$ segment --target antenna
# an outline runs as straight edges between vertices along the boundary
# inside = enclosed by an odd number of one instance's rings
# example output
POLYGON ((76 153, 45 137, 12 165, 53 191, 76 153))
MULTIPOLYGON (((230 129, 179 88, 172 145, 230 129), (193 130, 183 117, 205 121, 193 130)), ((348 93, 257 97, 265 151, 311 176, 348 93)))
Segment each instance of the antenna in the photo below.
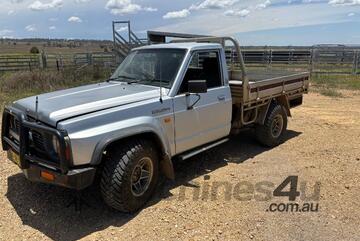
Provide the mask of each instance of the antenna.
POLYGON ((36 121, 38 121, 38 103, 39 105, 38 100, 38 96, 36 96, 35 108, 36 116, 36 121))
POLYGON ((160 59, 160 102, 163 103, 162 92, 162 77, 161 74, 162 76, 161 71, 161 64, 162 64, 160 59))
POLYGON ((160 77, 160 102, 163 103, 162 94, 162 81, 160 77))

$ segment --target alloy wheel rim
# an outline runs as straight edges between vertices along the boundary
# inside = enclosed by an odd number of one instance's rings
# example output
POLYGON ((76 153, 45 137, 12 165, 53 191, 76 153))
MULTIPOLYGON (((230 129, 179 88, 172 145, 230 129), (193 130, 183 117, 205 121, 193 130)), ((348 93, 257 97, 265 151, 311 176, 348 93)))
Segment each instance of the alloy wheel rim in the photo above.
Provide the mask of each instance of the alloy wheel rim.
POLYGON ((273 138, 277 138, 281 135, 283 128, 283 119, 282 115, 279 114, 275 116, 271 125, 271 134, 273 138))
POLYGON ((152 179, 153 173, 153 165, 151 160, 149 157, 145 157, 141 159, 140 159, 136 166, 134 168, 132 172, 131 179, 131 190, 133 195, 137 197, 142 196, 148 189, 152 179))

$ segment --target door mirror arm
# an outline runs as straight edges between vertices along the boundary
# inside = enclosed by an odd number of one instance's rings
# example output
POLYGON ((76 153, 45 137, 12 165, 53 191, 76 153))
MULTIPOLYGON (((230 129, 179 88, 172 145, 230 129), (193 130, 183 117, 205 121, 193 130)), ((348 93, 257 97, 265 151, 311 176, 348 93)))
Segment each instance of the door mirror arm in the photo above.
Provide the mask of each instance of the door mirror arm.
POLYGON ((198 98, 197 99, 193 104, 189 105, 190 98, 191 94, 190 93, 186 93, 187 103, 188 103, 187 106, 187 110, 192 110, 197 103, 201 100, 201 98, 200 94, 196 93, 193 95, 196 95, 198 98))

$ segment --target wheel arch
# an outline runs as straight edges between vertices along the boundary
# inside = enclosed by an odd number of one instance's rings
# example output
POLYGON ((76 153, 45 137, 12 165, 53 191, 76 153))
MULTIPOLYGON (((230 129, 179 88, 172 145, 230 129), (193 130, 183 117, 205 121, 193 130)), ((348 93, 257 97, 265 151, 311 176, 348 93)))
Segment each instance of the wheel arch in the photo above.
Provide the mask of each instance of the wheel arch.
POLYGON ((117 133, 103 139, 96 145, 91 161, 91 165, 100 165, 103 159, 103 153, 110 147, 114 145, 120 144, 128 140, 136 138, 146 138, 154 142, 159 152, 159 159, 160 163, 159 163, 162 173, 167 177, 174 180, 174 172, 171 157, 169 144, 167 142, 154 128, 150 127, 142 127, 132 127, 130 131, 117 133))
POLYGON ((256 123, 259 124, 263 125, 267 116, 271 105, 275 105, 278 104, 282 106, 283 106, 287 116, 290 117, 291 117, 291 113, 290 108, 289 101, 286 95, 282 95, 272 99, 265 105, 259 108, 259 115, 256 123))
POLYGON ((287 95, 282 95, 275 98, 276 103, 277 103, 284 107, 287 115, 289 117, 291 117, 291 114, 289 101, 287 95))

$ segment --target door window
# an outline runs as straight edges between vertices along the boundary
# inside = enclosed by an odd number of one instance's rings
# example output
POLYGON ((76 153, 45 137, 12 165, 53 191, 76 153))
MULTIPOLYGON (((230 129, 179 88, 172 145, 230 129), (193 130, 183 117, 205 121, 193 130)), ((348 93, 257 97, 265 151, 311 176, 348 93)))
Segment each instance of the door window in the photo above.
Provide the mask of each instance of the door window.
POLYGON ((179 90, 178 94, 182 94, 188 92, 188 80, 206 80, 208 89, 214 88, 222 86, 222 82, 220 64, 218 51, 207 51, 205 52, 195 52, 192 57, 189 66, 182 83, 179 90))

